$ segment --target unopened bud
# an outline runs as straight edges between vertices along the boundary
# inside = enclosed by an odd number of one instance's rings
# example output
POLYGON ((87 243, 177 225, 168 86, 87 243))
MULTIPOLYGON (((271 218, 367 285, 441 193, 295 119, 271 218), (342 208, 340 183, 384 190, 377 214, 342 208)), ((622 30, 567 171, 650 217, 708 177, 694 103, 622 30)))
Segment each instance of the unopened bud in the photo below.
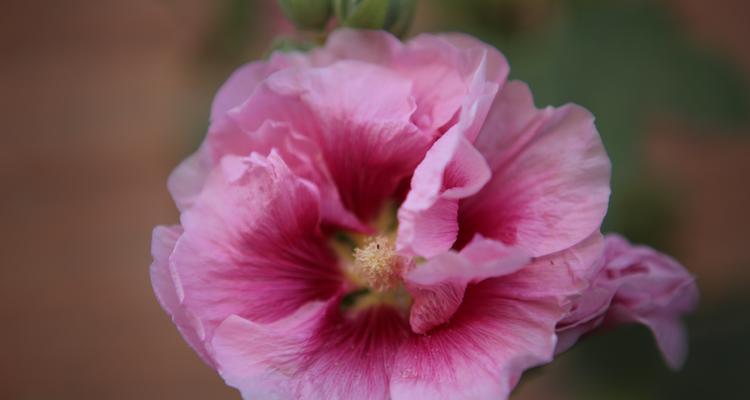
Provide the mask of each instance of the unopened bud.
POLYGON ((332 13, 332 0, 279 0, 279 3, 286 17, 296 26, 301 29, 316 30, 322 30, 325 26, 330 18, 332 13))
POLYGON ((334 0, 334 8, 336 16, 342 25, 356 28, 371 29, 380 29, 389 31, 395 35, 401 37, 407 33, 414 17, 416 6, 416 0, 334 0))

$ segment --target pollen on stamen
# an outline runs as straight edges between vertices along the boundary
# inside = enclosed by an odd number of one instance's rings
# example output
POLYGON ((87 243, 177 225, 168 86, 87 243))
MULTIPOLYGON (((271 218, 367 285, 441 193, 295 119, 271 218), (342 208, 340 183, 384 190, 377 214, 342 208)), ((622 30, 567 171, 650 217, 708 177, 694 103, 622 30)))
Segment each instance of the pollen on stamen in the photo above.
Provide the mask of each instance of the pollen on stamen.
POLYGON ((377 236, 369 240, 363 247, 359 247, 354 250, 354 267, 357 274, 366 281, 368 286, 377 291, 385 291, 394 287, 400 281, 401 265, 400 258, 395 250, 395 245, 392 240, 384 236, 377 236))

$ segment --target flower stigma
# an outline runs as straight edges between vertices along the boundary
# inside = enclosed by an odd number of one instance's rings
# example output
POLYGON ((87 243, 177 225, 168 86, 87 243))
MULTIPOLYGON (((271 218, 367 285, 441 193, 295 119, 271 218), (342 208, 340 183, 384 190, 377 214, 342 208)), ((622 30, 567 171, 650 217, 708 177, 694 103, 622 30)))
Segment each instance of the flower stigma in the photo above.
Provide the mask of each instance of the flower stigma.
POLYGON ((331 244, 343 263, 344 270, 350 284, 348 292, 341 301, 342 309, 351 312, 361 311, 373 307, 387 305, 408 313, 412 300, 402 281, 402 275, 413 263, 410 257, 405 257, 397 252, 395 241, 397 226, 395 206, 384 207, 383 211, 373 222, 374 233, 370 235, 352 232, 338 231, 331 244))
POLYGON ((355 248, 353 253, 354 257, 354 273, 363 279, 367 286, 372 289, 379 292, 383 292, 393 288, 400 282, 400 277, 402 269, 402 262, 395 250, 395 246, 394 242, 391 238, 384 236, 377 236, 367 240, 364 246, 355 248))

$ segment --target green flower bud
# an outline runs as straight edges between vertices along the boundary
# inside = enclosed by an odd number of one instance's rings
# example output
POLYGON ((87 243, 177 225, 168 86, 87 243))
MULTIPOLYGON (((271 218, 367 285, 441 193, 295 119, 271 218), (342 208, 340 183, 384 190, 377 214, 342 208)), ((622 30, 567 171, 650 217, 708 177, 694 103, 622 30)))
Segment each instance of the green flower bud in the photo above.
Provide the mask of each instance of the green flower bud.
POLYGON ((407 33, 414 17, 416 6, 416 0, 334 0, 334 8, 335 14, 342 25, 356 28, 371 29, 380 29, 387 30, 400 37, 407 33))
POLYGON ((330 18, 332 13, 332 0, 279 0, 279 3, 286 17, 296 26, 301 29, 318 30, 322 30, 330 18))

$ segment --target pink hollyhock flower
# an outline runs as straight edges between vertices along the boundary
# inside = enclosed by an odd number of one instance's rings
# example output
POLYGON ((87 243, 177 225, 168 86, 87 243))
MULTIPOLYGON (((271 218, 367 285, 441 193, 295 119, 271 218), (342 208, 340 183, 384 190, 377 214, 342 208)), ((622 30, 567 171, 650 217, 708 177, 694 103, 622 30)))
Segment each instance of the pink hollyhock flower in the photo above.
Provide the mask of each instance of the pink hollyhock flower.
POLYGON ((644 324, 651 330, 667 363, 673 368, 681 368, 687 354, 687 340, 684 328, 680 320, 682 316, 693 311, 698 302, 698 292, 694 278, 674 259, 644 246, 634 246, 618 235, 610 234, 605 239, 605 248, 600 263, 600 270, 593 280, 591 286, 574 304, 569 315, 558 324, 559 339, 557 352, 565 351, 573 345, 582 335, 603 325, 608 326, 637 322, 644 324))
POLYGON ((603 243, 599 230, 608 205, 610 164, 589 112, 575 105, 537 109, 525 84, 506 81, 509 66, 497 50, 462 35, 422 35, 404 44, 387 33, 338 30, 331 35, 326 46, 306 54, 274 54, 269 60, 251 63, 233 74, 214 99, 209 132, 199 151, 180 165, 170 178, 169 188, 181 212, 180 225, 154 230, 152 280, 157 297, 192 347, 246 398, 367 399, 506 399, 525 369, 551 361, 561 320, 570 317, 571 302, 583 296, 600 269, 603 243))

